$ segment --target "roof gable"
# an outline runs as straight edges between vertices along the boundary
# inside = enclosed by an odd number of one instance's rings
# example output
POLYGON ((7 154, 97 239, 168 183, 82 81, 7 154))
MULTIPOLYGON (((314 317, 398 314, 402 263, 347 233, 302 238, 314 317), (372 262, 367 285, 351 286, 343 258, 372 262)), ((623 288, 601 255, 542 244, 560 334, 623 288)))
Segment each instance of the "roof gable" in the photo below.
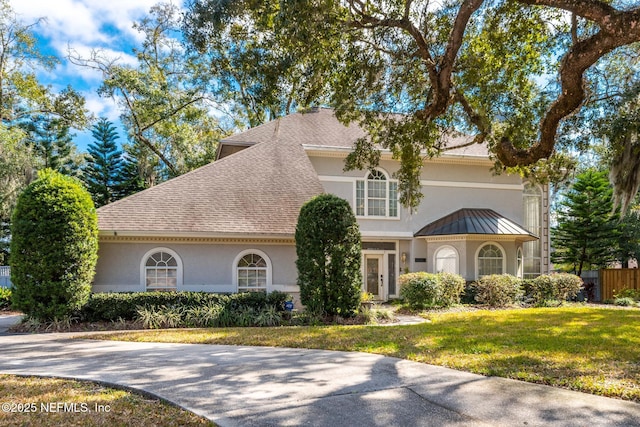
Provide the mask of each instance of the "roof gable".
MULTIPOLYGON (((301 112, 297 112, 250 129, 222 140, 220 144, 237 146, 242 143, 246 146, 268 141, 276 136, 286 143, 302 143, 306 146, 325 148, 352 149, 356 140, 366 136, 366 132, 356 123, 350 123, 347 127, 335 117, 334 110, 329 108, 313 108, 301 112)), ((469 157, 489 158, 486 144, 474 144, 464 147, 445 151, 442 156, 469 157)), ((471 136, 460 135, 447 138, 447 145, 454 146, 465 144, 471 141, 471 136)))
POLYGON ((157 232, 165 234, 182 233, 292 235, 295 231, 299 210, 304 202, 323 191, 322 187, 309 160, 300 144, 288 143, 274 138, 227 157, 124 199, 98 209, 99 227, 101 231, 157 232))

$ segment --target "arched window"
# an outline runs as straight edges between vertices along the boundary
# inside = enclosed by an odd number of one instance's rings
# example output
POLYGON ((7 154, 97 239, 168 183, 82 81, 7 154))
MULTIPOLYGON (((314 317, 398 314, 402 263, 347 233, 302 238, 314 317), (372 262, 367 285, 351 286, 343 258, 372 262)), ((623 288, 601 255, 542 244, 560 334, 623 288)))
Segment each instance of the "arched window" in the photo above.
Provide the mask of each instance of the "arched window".
POLYGON ((237 256, 234 265, 235 280, 238 292, 257 292, 261 291, 266 292, 269 288, 271 284, 271 264, 269 259, 266 254, 261 251, 255 250, 249 250, 243 252, 237 256))
POLYGON ((141 273, 143 283, 146 291, 176 291, 182 284, 182 263, 176 252, 166 248, 155 248, 145 254, 142 260, 141 273))
POLYGON ((505 261, 504 252, 501 247, 494 243, 488 243, 479 248, 477 255, 477 277, 494 274, 502 274, 506 271, 504 267, 505 261))
POLYGON ((436 251, 435 256, 435 272, 438 273, 442 272, 458 274, 458 254, 454 247, 448 246, 442 246, 436 251))
POLYGON ((387 174, 381 170, 376 169, 367 173, 364 180, 356 180, 356 216, 386 217, 398 217, 398 195, 397 197, 398 183, 394 180, 390 180, 387 174))
POLYGON ((523 209, 524 227, 538 237, 538 240, 523 243, 523 278, 534 278, 541 274, 541 262, 542 258, 541 249, 542 247, 540 239, 542 238, 542 206, 543 194, 540 186, 529 183, 525 183, 523 194, 523 209))

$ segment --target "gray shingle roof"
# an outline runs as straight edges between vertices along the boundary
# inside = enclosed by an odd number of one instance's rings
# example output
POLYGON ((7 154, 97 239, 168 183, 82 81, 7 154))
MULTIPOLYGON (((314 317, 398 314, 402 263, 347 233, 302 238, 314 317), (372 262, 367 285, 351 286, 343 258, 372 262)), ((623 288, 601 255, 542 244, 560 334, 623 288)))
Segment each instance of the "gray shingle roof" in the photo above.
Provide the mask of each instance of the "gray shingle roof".
MULTIPOLYGON (((295 113, 230 137, 225 140, 230 146, 249 146, 217 161, 154 187, 98 209, 99 229, 103 232, 155 233, 165 235, 192 233, 220 235, 293 235, 300 207, 313 196, 323 192, 323 187, 302 145, 341 148, 351 148, 355 140, 365 135, 363 130, 355 124, 345 126, 336 119, 331 109, 318 108, 305 113, 295 113)), ((447 153, 451 155, 478 156, 487 157, 485 146, 473 146, 447 153)))
POLYGON ((272 134, 271 140, 266 141, 144 191, 98 209, 99 229, 105 231, 136 232, 188 233, 264 235, 293 235, 300 207, 310 198, 323 192, 322 186, 302 146, 291 139, 280 138, 272 134))
MULTIPOLYGON (((277 130, 281 141, 302 143, 307 146, 312 146, 340 148, 352 148, 355 141, 367 134, 356 123, 351 123, 347 126, 343 125, 335 116, 333 110, 328 108, 315 108, 304 112, 291 114, 274 121, 272 121, 224 139, 221 144, 230 143, 235 144, 239 143, 252 144, 269 141, 277 130)), ((443 156, 455 156, 488 157, 487 145, 475 144, 467 147, 446 151, 443 156)), ((457 136, 449 138, 446 145, 455 146, 471 141, 468 136, 457 136)))
POLYGON ((471 209, 465 208, 454 212, 443 217, 425 226, 414 235, 416 237, 423 237, 447 235, 462 235, 471 234, 494 235, 507 235, 522 238, 526 240, 536 240, 537 237, 521 226, 494 211, 490 209, 471 209))

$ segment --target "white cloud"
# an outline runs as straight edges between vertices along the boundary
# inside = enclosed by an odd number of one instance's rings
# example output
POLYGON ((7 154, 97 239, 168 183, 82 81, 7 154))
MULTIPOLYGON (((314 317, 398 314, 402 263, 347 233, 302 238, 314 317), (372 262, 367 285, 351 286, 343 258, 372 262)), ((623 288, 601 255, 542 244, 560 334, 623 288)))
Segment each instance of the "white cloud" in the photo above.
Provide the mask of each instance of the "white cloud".
POLYGON ((113 122, 118 122, 119 120, 120 113, 114 100, 110 98, 106 98, 100 97, 97 93, 93 92, 94 93, 83 93, 86 103, 87 108, 91 111, 98 117, 104 117, 113 122))
MULTIPOLYGON (((53 46, 62 46, 80 44, 86 44, 104 47, 115 44, 119 45, 139 41, 141 36, 132 28, 133 22, 141 19, 158 0, 21 0, 11 0, 11 4, 17 14, 27 23, 32 22, 42 17, 46 17, 46 21, 38 28, 38 32, 49 38, 53 46)), ((64 56, 66 49, 58 52, 64 56)))
MULTIPOLYGON (((28 25, 42 18, 47 19, 33 30, 39 35, 47 48, 46 53, 54 53, 61 58, 67 58, 69 48, 74 49, 82 58, 88 58, 93 50, 99 50, 106 58, 117 59, 119 64, 137 65, 137 60, 132 54, 132 47, 140 44, 143 36, 132 28, 132 24, 147 15, 150 8, 162 0, 8 0, 21 21, 28 25)), ((88 109, 98 117, 106 117, 120 127, 118 108, 113 100, 99 97, 96 91, 102 81, 102 75, 97 71, 71 64, 68 60, 64 60, 52 71, 41 71, 38 75, 42 83, 51 84, 54 88, 62 88, 69 84, 84 95, 88 109)), ((79 139, 87 140, 88 132, 80 132, 79 139)), ((184 0, 173 0, 174 4, 184 5, 184 0)))

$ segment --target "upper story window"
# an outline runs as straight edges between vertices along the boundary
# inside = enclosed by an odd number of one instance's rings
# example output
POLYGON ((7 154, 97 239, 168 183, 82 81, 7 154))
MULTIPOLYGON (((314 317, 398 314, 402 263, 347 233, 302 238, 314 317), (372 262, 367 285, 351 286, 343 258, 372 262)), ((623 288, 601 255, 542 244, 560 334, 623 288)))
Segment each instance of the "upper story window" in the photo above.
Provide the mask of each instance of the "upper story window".
POLYGON ((356 180, 356 216, 383 217, 387 217, 398 218, 398 183, 394 180, 390 180, 388 176, 385 172, 376 169, 368 172, 364 179, 360 180, 356 180))

